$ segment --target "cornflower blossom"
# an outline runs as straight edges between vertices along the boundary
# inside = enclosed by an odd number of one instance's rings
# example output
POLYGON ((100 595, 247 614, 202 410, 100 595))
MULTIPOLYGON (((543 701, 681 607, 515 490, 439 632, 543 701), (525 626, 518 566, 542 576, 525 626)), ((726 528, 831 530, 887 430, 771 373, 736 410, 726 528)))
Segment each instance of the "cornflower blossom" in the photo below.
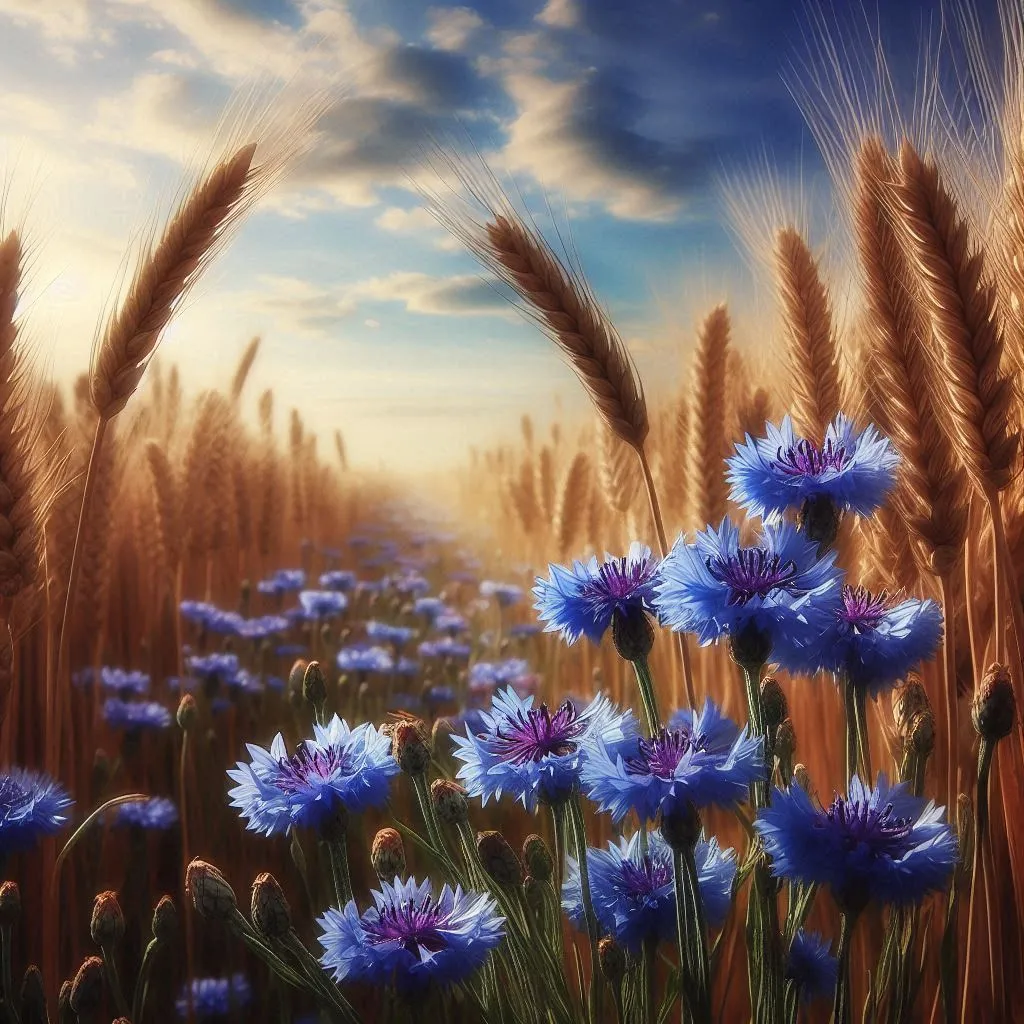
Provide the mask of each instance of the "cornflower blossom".
POLYGON ((173 827, 179 820, 178 808, 173 801, 164 797, 155 797, 150 799, 121 804, 114 813, 113 824, 118 827, 134 827, 148 831, 167 830, 173 827))
POLYGON ((339 650, 337 656, 337 666, 343 672, 368 673, 386 673, 394 670, 394 662, 390 653, 380 646, 350 646, 339 650))
POLYGON ((237 635, 244 619, 239 613, 220 609, 212 606, 204 621, 205 628, 211 632, 220 635, 237 635))
POLYGON ((438 640, 425 641, 418 646, 418 653, 421 658, 436 658, 458 660, 469 659, 471 652, 470 645, 461 643, 450 637, 446 637, 438 640))
POLYGON ((152 729, 156 730, 168 728, 172 722, 171 712, 162 704, 155 702, 128 702, 115 698, 108 698, 104 703, 102 711, 103 718, 110 727, 131 732, 152 729))
POLYGON ((624 557, 606 556, 603 565, 594 556, 586 563, 577 561, 569 568, 554 564, 550 565, 548 579, 537 578, 533 592, 538 618, 545 623, 545 632, 559 632, 568 644, 574 644, 582 635, 598 645, 615 618, 630 620, 637 616, 655 615, 653 601, 658 565, 649 548, 638 542, 633 542, 624 557))
POLYGON ((239 661, 237 656, 231 653, 212 653, 214 654, 190 656, 187 660, 186 665, 191 675, 202 680, 220 680, 228 683, 239 670, 239 661))
POLYGON ((308 650, 306 645, 299 643, 288 643, 279 645, 275 649, 275 656, 282 658, 291 658, 300 657, 306 654, 308 650))
POLYGON ((496 662, 477 661, 469 670, 469 687, 472 692, 489 692, 500 686, 513 684, 531 673, 528 661, 520 658, 511 658, 496 662))
POLYGON ((480 583, 479 590, 481 595, 486 598, 494 598, 501 608, 507 608, 519 603, 523 597, 523 590, 516 585, 487 580, 480 583))
POLYGON ((179 605, 179 610, 182 617, 188 621, 200 625, 205 625, 209 616, 219 611, 214 605, 204 602, 189 600, 182 600, 179 605))
MULTIPOLYGON (((196 1018, 205 1019, 228 1016, 233 1010, 245 1007, 252 1001, 253 992, 250 985, 244 974, 236 973, 230 978, 205 978, 193 979, 191 983, 191 1001, 196 1018)), ((176 1006, 179 1016, 183 1018, 188 1016, 189 1001, 187 988, 183 988, 176 1002, 176 1006)))
POLYGON ((424 693, 424 703, 433 706, 456 702, 457 696, 453 688, 449 686, 441 684, 430 686, 424 693))
POLYGON ((841 593, 841 601, 826 629, 819 638, 815 650, 807 652, 805 669, 812 672, 822 668, 833 672, 874 697, 890 689, 912 669, 934 656, 941 641, 943 629, 942 613, 934 600, 909 598, 900 602, 893 602, 884 590, 876 595, 862 587, 843 586, 841 593))
POLYGON ((354 900, 341 909, 330 908, 317 921, 322 931, 320 942, 324 951, 319 961, 338 983, 347 980, 368 982, 377 985, 396 984, 400 991, 417 991, 430 985, 447 986, 463 979, 480 967, 505 936, 504 918, 497 914, 494 900, 488 895, 445 886, 435 898, 429 879, 419 884, 413 877, 403 883, 397 876, 392 883, 382 881, 379 889, 371 893, 375 904, 361 915, 354 900))
POLYGON ((479 583, 479 575, 474 571, 465 569, 453 571, 448 574, 448 578, 450 582, 471 585, 475 585, 479 583))
POLYGON ((409 595, 422 595, 428 592, 431 588, 429 581, 415 573, 409 573, 404 575, 398 576, 393 582, 394 587, 399 593, 409 595))
MULTIPOLYGON (((609 934, 633 954, 639 953, 646 939, 656 944, 675 940, 677 931, 672 850, 656 829, 648 834, 647 855, 642 854, 640 833, 609 842, 606 849, 587 848, 587 862, 592 902, 602 933, 609 934)), ((731 850, 720 850, 716 839, 697 841, 694 851, 699 890, 708 927, 717 928, 723 921, 729 909, 736 870, 735 853, 731 850)), ((586 928, 578 860, 569 856, 566 877, 563 883, 562 906, 571 921, 579 928, 586 928)))
POLYGON ((339 804, 353 814, 371 807, 381 807, 387 799, 391 779, 400 769, 392 754, 390 739, 368 722, 351 729, 346 722, 335 715, 325 727, 314 723, 314 737, 301 742, 292 755, 288 753, 282 734, 276 734, 268 750, 252 744, 247 745, 252 763, 239 762, 227 774, 237 784, 229 793, 231 805, 239 810, 249 830, 271 835, 283 833, 296 826, 316 828, 332 816, 339 804))
POLYGON ((388 624, 374 620, 366 622, 365 630, 368 637, 378 642, 391 644, 400 647, 411 640, 415 632, 412 628, 388 624))
POLYGON ((238 636, 254 640, 264 639, 285 631, 291 626, 288 619, 280 615, 267 615, 248 619, 240 617, 236 631, 238 636))
POLYGON ((730 636, 736 656, 750 656, 762 662, 770 660, 798 672, 806 661, 808 651, 815 651, 818 639, 835 618, 843 573, 835 565, 835 551, 829 551, 819 558, 816 545, 787 522, 766 526, 753 546, 740 546, 738 527, 726 517, 717 531, 710 526, 690 545, 681 536, 662 563, 654 601, 662 623, 675 630, 695 633, 702 646, 730 636))
POLYGON ((258 675, 246 669, 242 668, 226 680, 227 686, 231 692, 255 695, 263 692, 264 686, 258 675))
POLYGON ((482 805, 507 793, 532 813, 541 799, 553 804, 564 800, 577 786, 587 763, 590 749, 596 745, 614 752, 635 747, 638 734, 636 719, 631 712, 621 712, 602 694, 581 710, 568 699, 553 711, 547 704, 535 705, 533 696, 519 697, 510 687, 495 693, 490 711, 480 712, 486 730, 452 736, 454 758, 463 762, 457 773, 469 794, 481 798, 482 805))
POLYGON ((736 455, 726 460, 731 499, 750 515, 760 517, 767 523, 777 521, 788 509, 801 509, 805 503, 825 499, 838 509, 868 517, 883 504, 895 481, 900 455, 872 424, 857 434, 851 421, 840 413, 828 428, 822 444, 795 435, 791 419, 787 414, 780 427, 766 423, 766 437, 755 440, 747 435, 744 443, 736 446, 736 455))
POLYGON ((447 610, 446 612, 439 614, 434 618, 433 625, 437 631, 453 636, 459 633, 468 631, 469 625, 466 619, 461 615, 447 610))
POLYGON ((64 812, 74 803, 61 785, 44 774, 16 767, 0 772, 0 858, 33 847, 42 836, 53 835, 67 826, 69 818, 64 812))
POLYGON ((318 582, 320 587, 325 590, 346 592, 350 590, 357 584, 357 574, 350 570, 331 570, 320 575, 318 582))
POLYGON ((817 806, 798 784, 784 790, 776 789, 770 806, 760 811, 754 825, 772 862, 772 874, 795 881, 829 886, 842 910, 857 912, 869 902, 904 905, 918 903, 929 892, 943 889, 957 861, 957 841, 944 817, 944 809, 912 795, 904 782, 891 786, 883 772, 873 790, 853 775, 847 796, 836 795, 827 809, 817 806))
POLYGON ((795 935, 790 946, 785 968, 785 977, 793 983, 797 989, 801 1000, 808 1002, 832 997, 838 978, 838 959, 830 953, 830 945, 820 934, 800 929, 795 935))
POLYGON ((394 672, 399 675, 414 676, 420 672, 421 668, 418 662, 413 659, 406 657, 401 657, 398 661, 394 668, 394 672))
POLYGON ((304 590, 299 593, 299 600, 304 617, 312 620, 334 617, 344 612, 349 604, 345 595, 337 591, 327 590, 320 591, 304 590))
POLYGON ((113 690, 122 695, 139 695, 144 693, 148 690, 150 683, 150 676, 145 672, 112 667, 101 667, 100 672, 100 678, 103 685, 106 689, 113 690))
POLYGON ((728 807, 747 799, 749 785, 765 778, 762 738, 751 736, 746 728, 741 730, 709 698, 698 715, 686 709, 674 714, 667 727, 651 738, 640 737, 636 717, 629 713, 633 738, 630 746, 593 741, 582 769, 582 783, 590 798, 617 823, 632 809, 644 820, 652 819, 659 813, 673 813, 692 803, 697 808, 713 805, 728 807))
POLYGON ((415 600, 413 607, 414 614, 421 615, 431 620, 442 614, 446 613, 448 609, 444 601, 437 597, 420 597, 415 600))

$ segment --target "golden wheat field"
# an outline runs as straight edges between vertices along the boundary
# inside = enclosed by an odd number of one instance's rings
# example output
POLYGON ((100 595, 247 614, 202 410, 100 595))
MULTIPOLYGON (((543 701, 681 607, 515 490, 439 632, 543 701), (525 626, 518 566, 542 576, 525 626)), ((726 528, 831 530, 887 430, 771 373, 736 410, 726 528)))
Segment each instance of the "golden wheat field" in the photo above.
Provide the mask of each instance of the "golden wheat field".
MULTIPOLYGON (((337 371, 323 351, 223 331, 219 270, 257 228, 243 265, 272 310, 277 278, 260 277, 293 243, 255 217, 313 174, 351 159, 347 188, 380 172, 351 153, 386 148, 368 112, 379 102, 412 116, 398 55, 425 76, 449 73, 470 39, 503 32, 502 61, 539 60, 540 44, 584 49, 607 30, 625 61, 636 25, 653 37, 664 12, 552 0, 515 32, 491 6, 429 9, 430 46, 398 43, 414 5, 385 5, 372 33, 345 4, 188 4, 132 22, 131 5, 0 3, 0 32, 47 40, 55 78, 132 34, 171 24, 228 75, 256 37, 283 46, 292 12, 316 42, 303 74, 260 67, 288 84, 255 87, 246 62, 167 207, 125 238, 117 276, 95 297, 96 337, 64 339, 52 365, 38 353, 50 290, 31 290, 49 240, 33 221, 48 199, 45 178, 22 206, 14 160, 0 190, 0 1012, 7 1024, 205 1021, 478 1021, 494 1024, 1024 1021, 1024 461, 1024 5, 921 8, 930 21, 909 94, 895 87, 896 58, 871 35, 860 49, 814 4, 802 14, 810 55, 785 80, 828 178, 827 212, 811 212, 822 191, 771 160, 723 162, 718 212, 753 271, 745 291, 695 284, 702 305, 656 370, 597 282, 617 291, 616 246, 586 224, 595 181, 607 172, 621 222, 654 201, 622 170, 572 166, 558 130, 548 195, 571 196, 561 214, 517 184, 545 167, 509 166, 475 137, 473 117, 427 123, 404 165, 415 210, 389 209, 391 227, 425 217, 441 250, 470 256, 504 313, 519 313, 546 348, 520 357, 530 397, 505 433, 463 427, 448 461, 412 473, 374 465, 402 429, 359 425, 359 402, 343 424, 293 384, 337 371), (168 343, 181 317, 210 323, 234 370, 193 374, 206 343, 168 343), (349 83, 321 63, 358 36, 363 62, 349 83), (549 399, 560 360, 580 402, 549 399)), ((514 98, 539 104, 509 130, 520 155, 550 127, 551 110, 584 95, 485 55, 514 98)), ((425 333, 445 404, 459 402, 466 354, 425 333)), ((430 313, 423 273, 404 270, 361 286, 361 297, 398 284, 430 313)), ((417 387, 381 346, 379 374, 406 400, 417 387)), ((320 300, 317 252, 289 294, 320 300)), ((194 57, 162 48, 159 89, 194 57)), ((38 111, 0 84, 0 112, 38 111)), ((573 124, 586 139, 599 134, 585 110, 573 124)), ((736 10, 702 12, 705 29, 736 10)), ((312 204, 292 220, 330 216, 312 204)))

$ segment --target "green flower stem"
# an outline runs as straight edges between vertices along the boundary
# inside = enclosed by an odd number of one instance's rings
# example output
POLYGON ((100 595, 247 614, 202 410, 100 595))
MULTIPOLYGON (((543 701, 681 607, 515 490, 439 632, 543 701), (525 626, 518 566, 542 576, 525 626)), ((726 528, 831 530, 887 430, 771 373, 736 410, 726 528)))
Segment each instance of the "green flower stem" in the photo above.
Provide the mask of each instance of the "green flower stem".
POLYGON ((101 947, 102 959, 108 987, 110 991, 119 1014, 126 1017, 130 1011, 123 992, 118 973, 113 948, 109 943, 101 947))
POLYGON ((338 908, 343 909, 353 897, 348 861, 346 841, 343 837, 339 840, 331 840, 324 843, 327 849, 334 889, 338 908))
POLYGON ((421 773, 412 776, 414 788, 421 813, 426 825, 429 839, 438 851, 447 854, 446 844, 436 817, 425 774, 421 773))
POLYGON ((643 940, 640 968, 640 983, 637 994, 640 1002, 640 1020, 645 1023, 651 1020, 654 1003, 655 957, 657 948, 655 940, 648 938, 643 940))
POLYGON ((301 941, 292 929, 279 943, 286 950, 291 953, 308 979, 313 991, 334 1010, 336 1015, 349 1024, 358 1024, 359 1017, 338 988, 328 977, 321 965, 301 941))
POLYGON ((643 707, 648 734, 653 737, 661 731, 661 722, 657 706, 655 686, 650 670, 648 660, 644 657, 631 662, 635 673, 643 707))
POLYGON ((854 691, 854 706, 856 722, 858 757, 859 769, 862 773, 862 779, 869 785, 873 777, 870 749, 866 704, 867 690, 862 686, 855 686, 854 691))
POLYGON ((145 1008, 153 962, 157 952, 161 948, 159 941, 153 937, 147 945, 137 977, 133 995, 131 1021, 135 1024, 142 1024, 145 1008))
POLYGON ((839 945, 837 953, 838 973, 831 1020, 831 1024, 851 1024, 850 963, 851 936, 857 919, 857 913, 844 912, 841 916, 841 927, 839 945))
POLYGON ((673 859, 675 900, 680 966, 684 983, 683 989, 687 998, 683 1000, 682 1013, 683 1024, 689 1020, 696 1024, 711 1024, 710 973, 706 928, 693 849, 684 851, 674 851, 673 859))
POLYGON ((561 893, 562 888, 566 851, 566 823, 564 802, 550 804, 554 850, 555 872, 555 885, 556 893, 561 893))
POLYGON ((310 991, 309 983, 293 968, 282 960, 255 931, 236 908, 227 919, 227 926, 242 940, 244 944, 282 978, 294 987, 310 991))
POLYGON ((591 952, 591 976, 589 1006, 589 1020, 594 1024, 602 1020, 603 986, 600 981, 600 969, 598 953, 599 929, 590 891, 585 824, 578 792, 573 794, 566 802, 566 809, 570 833, 573 841, 575 854, 579 864, 582 900, 591 952))
POLYGON ((785 1024, 797 1024, 799 1007, 799 987, 791 980, 786 983, 784 997, 784 1016, 785 1024))

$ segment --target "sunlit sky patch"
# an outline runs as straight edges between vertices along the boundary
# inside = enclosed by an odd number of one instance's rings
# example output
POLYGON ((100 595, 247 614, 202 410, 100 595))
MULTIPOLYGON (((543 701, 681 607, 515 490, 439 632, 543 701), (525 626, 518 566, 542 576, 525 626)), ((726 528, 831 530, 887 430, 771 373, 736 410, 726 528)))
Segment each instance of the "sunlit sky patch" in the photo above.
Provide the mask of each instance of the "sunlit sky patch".
MULTIPOLYGON (((430 136, 462 132, 513 178, 531 206, 543 213, 546 201, 566 221, 595 290, 611 310, 653 392, 680 373, 693 320, 711 303, 727 296, 742 313, 749 289, 742 260, 726 227, 717 181, 767 151, 783 174, 823 175, 811 139, 782 75, 806 50, 807 8, 780 0, 481 0, 460 7, 400 0, 0 0, 0 179, 7 188, 6 221, 23 225, 32 248, 31 272, 22 307, 42 364, 67 384, 85 368, 96 323, 116 287, 130 242, 168 209, 185 169, 209 151, 216 119, 227 97, 256 74, 289 76, 300 63, 333 69, 347 97, 324 121, 325 142, 246 225, 167 335, 161 359, 178 364, 189 390, 226 382, 251 335, 265 339, 249 396, 273 386, 281 424, 292 405, 322 437, 340 427, 356 464, 408 470, 462 461, 470 444, 487 445, 511 434, 525 411, 542 423, 553 416, 555 395, 569 412, 585 408, 571 374, 536 329, 523 322, 422 207, 408 180, 430 136)), ((911 62, 938 3, 906 0, 862 15, 911 62)))

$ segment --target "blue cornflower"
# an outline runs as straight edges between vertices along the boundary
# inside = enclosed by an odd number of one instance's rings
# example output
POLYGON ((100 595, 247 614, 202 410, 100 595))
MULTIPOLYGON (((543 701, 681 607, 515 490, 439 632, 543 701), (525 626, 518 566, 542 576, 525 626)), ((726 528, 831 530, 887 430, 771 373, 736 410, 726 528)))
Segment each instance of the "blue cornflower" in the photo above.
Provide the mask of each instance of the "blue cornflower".
POLYGON ((275 653, 277 657, 284 658, 290 658, 300 657, 306 654, 308 649, 306 645, 299 643, 287 643, 279 645, 275 648, 275 653))
POLYGON ((482 735, 468 730, 465 736, 452 735, 454 757, 463 762, 457 773, 470 795, 480 797, 483 804, 506 793, 518 800, 532 813, 540 799, 554 803, 564 799, 578 783, 591 745, 606 744, 613 751, 635 745, 638 734, 636 720, 631 712, 619 712, 607 697, 600 695, 581 711, 568 700, 552 711, 546 703, 535 707, 533 696, 521 698, 509 687, 496 693, 490 711, 481 713, 487 729, 482 735))
POLYGON ((146 729, 163 729, 170 726, 172 719, 170 711, 158 702, 126 702, 116 698, 108 698, 103 705, 103 716, 108 725, 116 729, 123 729, 131 732, 146 729))
POLYGON ((837 508, 868 516, 880 507, 894 484, 900 456, 888 440, 870 425, 858 435, 851 421, 840 414, 828 428, 823 445, 795 436, 791 419, 787 415, 779 428, 766 423, 767 437, 754 440, 748 434, 744 444, 736 445, 736 455, 726 460, 732 500, 752 515, 762 517, 766 523, 779 519, 787 509, 800 508, 808 501, 826 498, 837 508))
POLYGON ((372 892, 374 905, 360 916, 354 899, 341 910, 331 908, 317 921, 322 931, 320 941, 324 951, 319 962, 338 982, 348 979, 382 985, 394 983, 402 991, 416 990, 432 984, 443 986, 462 980, 482 965, 504 936, 504 918, 497 914, 494 900, 489 895, 463 891, 458 885, 454 891, 446 884, 437 897, 432 896, 430 880, 419 883, 413 878, 405 882, 396 877, 393 884, 381 881, 381 888, 372 892))
POLYGON ((340 649, 337 655, 337 664, 339 669, 344 672, 384 673, 391 672, 394 668, 394 662, 391 655, 384 648, 377 646, 368 647, 356 645, 340 649))
POLYGON ((762 738, 752 736, 723 715, 721 710, 708 698, 698 716, 689 710, 678 711, 659 734, 651 738, 640 737, 638 725, 630 712, 634 737, 630 749, 594 742, 582 770, 582 782, 590 798, 617 823, 633 808, 645 820, 654 818, 659 812, 671 813, 691 803, 697 807, 715 805, 728 807, 747 798, 750 784, 765 777, 762 738))
POLYGON ((855 775, 851 778, 848 797, 837 795, 827 810, 815 806, 799 784, 784 790, 776 789, 770 806, 760 811, 754 824, 772 861, 773 874, 787 879, 830 886, 841 908, 856 911, 869 902, 907 904, 918 903, 929 892, 943 888, 957 861, 957 842, 944 818, 943 809, 912 795, 904 782, 890 786, 884 773, 879 775, 876 789, 870 789, 855 775))
POLYGON ((349 538, 348 542, 351 547, 359 549, 367 547, 372 544, 372 539, 359 535, 354 535, 349 538))
POLYGON ((233 676, 226 680, 227 685, 233 693, 254 694, 262 693, 264 689, 263 683, 258 675, 241 667, 233 676))
POLYGON ((653 614, 654 586, 657 580, 657 561, 652 558, 650 548, 633 541, 626 556, 616 558, 607 554, 603 565, 594 556, 586 563, 575 561, 570 569, 555 564, 549 565, 549 579, 538 578, 533 592, 538 618, 546 623, 545 632, 560 632, 567 643, 574 644, 582 635, 598 644, 616 616, 632 618, 637 615, 653 614))
POLYGON ((414 612, 427 618, 432 620, 438 616, 447 612, 448 610, 444 601, 440 598, 431 596, 432 597, 420 597, 415 600, 413 607, 414 612))
POLYGON ((268 750, 251 744, 246 746, 253 760, 250 764, 239 762, 228 774, 238 785, 230 791, 231 805, 239 809, 248 829, 270 835, 284 832, 296 825, 315 828, 329 818, 338 804, 343 804, 350 813, 358 813, 369 807, 380 807, 387 799, 390 779, 400 770, 391 752, 391 740, 367 722, 351 730, 347 723, 335 715, 327 726, 314 725, 314 738, 301 741, 294 754, 289 755, 282 735, 278 732, 268 750))
POLYGON ((318 583, 323 590, 347 591, 353 588, 357 581, 357 574, 350 570, 331 570, 320 575, 318 583))
POLYGON ((204 623, 206 628, 211 632, 221 635, 237 635, 245 619, 237 612, 224 610, 211 606, 204 623))
MULTIPOLYGON (((657 830, 648 834, 648 854, 642 855, 640 833, 608 843, 607 849, 587 848, 587 862, 593 907, 603 933, 610 934, 630 952, 638 953, 647 938, 657 943, 675 939, 677 925, 676 918, 672 850, 657 830)), ((715 838, 698 841, 694 851, 699 887, 708 927, 716 928, 723 922, 730 904, 736 868, 735 853, 731 850, 721 851, 715 838)), ((567 874, 563 884, 562 905, 572 922, 582 929, 585 923, 578 861, 569 856, 567 874)))
POLYGON ((892 602, 884 589, 877 596, 862 587, 843 586, 841 600, 832 620, 819 639, 817 652, 808 652, 807 669, 813 671, 820 667, 834 672, 858 687, 865 688, 873 698, 889 689, 911 669, 934 656, 942 637, 943 628, 942 613, 934 601, 910 598, 898 603, 892 602))
POLYGON ((726 517, 717 532, 711 527, 696 534, 696 543, 688 544, 681 536, 661 565, 654 603, 662 622, 675 630, 695 633, 703 646, 728 635, 734 644, 754 642, 762 661, 770 659, 798 671, 836 613, 842 573, 834 564, 835 552, 830 550, 819 560, 816 545, 787 522, 766 526, 754 546, 741 547, 738 527, 726 517))
POLYGON ((393 671, 398 675, 413 676, 417 675, 420 670, 420 666, 418 662, 412 659, 405 657, 401 657, 395 666, 393 671))
POLYGON ((456 699, 456 695, 453 688, 446 685, 439 684, 429 687, 424 693, 424 702, 431 706, 435 706, 448 703, 453 703, 456 699))
POLYGON ((182 600, 179 606, 180 613, 183 618, 198 625, 205 625, 209 617, 219 611, 216 607, 210 603, 190 600, 182 600))
POLYGON ((458 642, 449 636, 438 640, 425 641, 418 646, 418 653, 421 658, 449 658, 453 660, 468 659, 471 653, 470 645, 458 642))
POLYGON ((212 653, 214 654, 190 656, 187 660, 188 671, 195 677, 203 680, 217 679, 228 681, 239 671, 239 662, 237 656, 231 653, 212 653))
POLYGON ((436 630, 453 636, 458 633, 468 631, 469 625, 467 621, 463 616, 451 611, 445 611, 434 618, 433 625, 436 630))
POLYGON ((306 572, 301 569, 292 569, 290 570, 278 570, 268 579, 260 581, 257 585, 258 591, 263 594, 278 596, 290 591, 299 591, 306 585, 306 572))
POLYGON ((502 608, 510 607, 520 602, 523 597, 523 592, 520 587, 510 584, 486 580, 480 584, 479 590, 481 595, 486 598, 493 597, 502 608))
POLYGON ((55 834, 68 824, 68 816, 63 813, 73 802, 61 785, 43 774, 16 767, 0 772, 0 858, 20 850, 31 848, 42 836, 55 834))
POLYGON ((452 571, 447 575, 450 582, 461 583, 471 585, 476 585, 479 581, 479 577, 477 573, 469 569, 452 571))
POLYGON ((150 684, 150 676, 146 673, 139 671, 132 671, 114 667, 103 667, 100 671, 100 676, 103 686, 108 689, 114 690, 123 695, 132 694, 138 695, 146 692, 150 684))
POLYGON ((513 624, 508 631, 510 636, 516 638, 522 638, 535 636, 543 630, 539 624, 530 622, 531 623, 523 623, 513 624))
POLYGON ((809 1002, 824 998, 831 998, 834 992, 838 975, 838 961, 830 952, 830 945, 820 934, 800 929, 793 938, 789 950, 785 971, 786 978, 792 981, 801 999, 809 1002))
POLYGON ((329 590, 316 591, 312 590, 304 590, 299 593, 301 608, 306 618, 311 619, 330 618, 341 614, 347 608, 348 602, 344 594, 337 591, 329 590))
POLYGON ((168 830, 179 820, 177 807, 172 800, 164 797, 155 797, 150 799, 122 804, 117 809, 114 816, 114 826, 135 827, 147 830, 168 830))
POLYGON ((525 659, 517 658, 511 658, 496 662, 477 661, 469 670, 469 687, 472 692, 488 692, 500 686, 513 684, 530 674, 529 664, 525 659))
POLYGON ((430 582, 417 573, 407 573, 397 577, 393 581, 393 585, 398 592, 403 594, 422 595, 427 593, 431 588, 430 582))
POLYGON ((366 624, 365 628, 367 636, 374 640, 385 643, 390 643, 400 647, 412 639, 414 632, 412 628, 393 625, 370 619, 366 624))
MULTIPOLYGON (((244 975, 237 973, 230 978, 205 978, 193 979, 191 983, 192 1003, 195 1014, 199 1019, 228 1016, 234 1008, 242 1008, 252 1001, 252 989, 244 975)), ((187 989, 183 988, 176 1002, 177 1013, 183 1018, 188 1015, 188 998, 187 989)))
POLYGON ((249 639, 263 639, 285 631, 290 627, 289 620, 282 615, 266 615, 248 619, 241 618, 237 625, 237 632, 239 636, 249 639))

